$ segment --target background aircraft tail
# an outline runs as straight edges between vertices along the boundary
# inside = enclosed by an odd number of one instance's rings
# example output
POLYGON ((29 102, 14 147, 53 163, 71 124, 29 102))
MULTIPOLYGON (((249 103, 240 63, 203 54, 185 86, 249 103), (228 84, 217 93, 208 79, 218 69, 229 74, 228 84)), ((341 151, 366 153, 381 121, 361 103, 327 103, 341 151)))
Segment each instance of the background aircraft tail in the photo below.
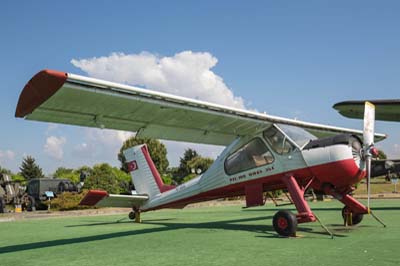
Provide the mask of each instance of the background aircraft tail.
POLYGON ((147 146, 145 145, 139 145, 128 149, 124 151, 125 158, 128 165, 128 169, 132 177, 132 181, 138 194, 147 194, 150 199, 157 194, 162 193, 175 188, 175 186, 167 185, 164 184, 158 171, 155 166, 155 165, 150 156, 147 146))

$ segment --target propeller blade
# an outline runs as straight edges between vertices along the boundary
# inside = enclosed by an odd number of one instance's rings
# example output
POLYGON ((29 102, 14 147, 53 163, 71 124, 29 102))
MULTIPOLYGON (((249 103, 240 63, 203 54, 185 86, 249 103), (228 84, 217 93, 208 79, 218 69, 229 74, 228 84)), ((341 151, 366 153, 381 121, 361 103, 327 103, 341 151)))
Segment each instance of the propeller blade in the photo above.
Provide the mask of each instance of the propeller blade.
POLYGON ((375 106, 369 102, 365 102, 364 117, 364 128, 363 132, 364 146, 364 154, 366 166, 367 189, 367 195, 368 193, 367 202, 368 213, 370 213, 370 197, 371 191, 370 187, 371 169, 371 160, 372 158, 371 149, 373 149, 374 141, 374 134, 375 112, 375 106))
POLYGON ((375 105, 369 102, 365 102, 364 117, 364 128, 363 132, 364 146, 368 148, 372 145, 374 144, 374 132, 375 112, 375 105))

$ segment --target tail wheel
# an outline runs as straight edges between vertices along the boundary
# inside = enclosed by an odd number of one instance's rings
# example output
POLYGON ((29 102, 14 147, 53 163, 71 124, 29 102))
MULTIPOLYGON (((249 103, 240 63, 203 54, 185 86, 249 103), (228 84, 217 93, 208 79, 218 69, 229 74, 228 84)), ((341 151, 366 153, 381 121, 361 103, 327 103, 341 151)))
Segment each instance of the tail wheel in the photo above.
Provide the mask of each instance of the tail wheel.
POLYGON ((287 237, 296 235, 297 225, 297 220, 296 215, 289 211, 281 210, 283 211, 279 211, 274 215, 273 220, 273 226, 275 230, 279 235, 287 237))
POLYGON ((136 212, 132 211, 128 214, 129 219, 131 220, 135 220, 136 216, 136 212))
POLYGON ((342 210, 342 216, 345 223, 346 224, 351 225, 355 225, 359 224, 362 220, 363 218, 363 214, 359 214, 353 213, 349 207, 345 206, 342 210), (352 220, 350 221, 345 221, 349 218, 347 217, 351 217, 352 220))

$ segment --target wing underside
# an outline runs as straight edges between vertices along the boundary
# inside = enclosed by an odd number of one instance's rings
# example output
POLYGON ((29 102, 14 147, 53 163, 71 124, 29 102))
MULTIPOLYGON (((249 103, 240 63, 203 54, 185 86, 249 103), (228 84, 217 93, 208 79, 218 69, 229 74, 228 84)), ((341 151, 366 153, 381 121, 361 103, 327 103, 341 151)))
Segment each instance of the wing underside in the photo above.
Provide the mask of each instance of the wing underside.
MULTIPOLYGON (((137 136, 179 141, 219 145, 229 145, 236 137, 249 135, 267 128, 273 123, 287 124, 302 127, 318 137, 323 137, 343 133, 350 133, 362 136, 361 131, 310 123, 273 116, 256 112, 238 109, 167 94, 111 82, 104 81, 56 71, 46 70, 38 73, 26 85, 20 97, 16 112, 16 117, 24 117, 25 119, 90 127, 106 128, 137 132, 137 136)), ((380 134, 375 134, 376 140, 384 139, 386 135, 380 134)))

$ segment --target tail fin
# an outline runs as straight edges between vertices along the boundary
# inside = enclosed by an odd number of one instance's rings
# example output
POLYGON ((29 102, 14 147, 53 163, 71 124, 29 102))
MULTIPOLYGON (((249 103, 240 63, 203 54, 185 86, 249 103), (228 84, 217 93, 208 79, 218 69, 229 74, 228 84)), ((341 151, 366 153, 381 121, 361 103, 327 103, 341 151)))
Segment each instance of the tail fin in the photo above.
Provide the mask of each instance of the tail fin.
POLYGON ((162 180, 159 173, 156 168, 150 156, 147 146, 145 145, 139 145, 128 149, 124 151, 125 158, 128 165, 128 169, 131 174, 133 183, 137 192, 140 194, 147 194, 151 198, 156 195, 167 191, 175 188, 175 186, 165 185, 162 180))

